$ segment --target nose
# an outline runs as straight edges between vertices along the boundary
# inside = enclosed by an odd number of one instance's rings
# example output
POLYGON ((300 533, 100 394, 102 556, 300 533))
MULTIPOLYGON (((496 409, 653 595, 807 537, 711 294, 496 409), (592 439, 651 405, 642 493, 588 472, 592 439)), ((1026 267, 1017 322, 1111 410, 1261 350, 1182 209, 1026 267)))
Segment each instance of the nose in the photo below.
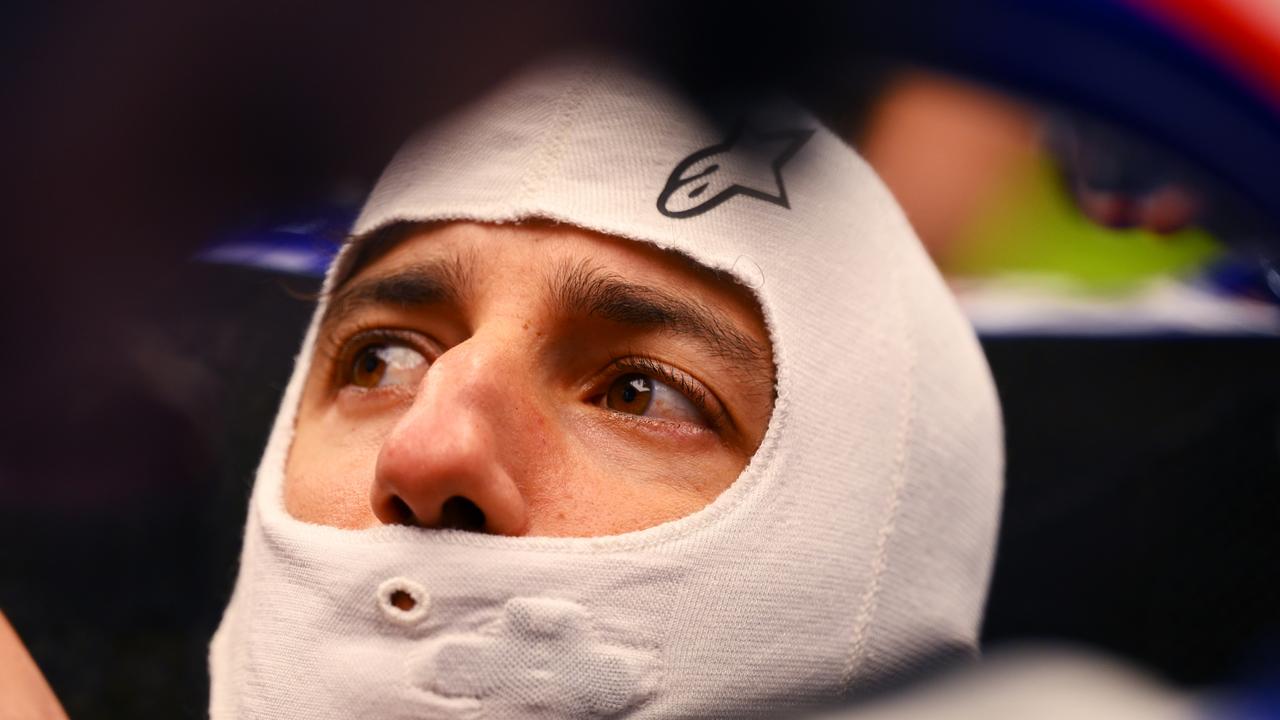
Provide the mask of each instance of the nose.
POLYGON ((503 353, 486 350, 474 337, 442 354, 426 373, 412 403, 384 441, 378 455, 371 495, 372 512, 383 524, 405 524, 431 528, 450 528, 504 535, 522 535, 528 523, 528 507, 518 485, 505 466, 504 459, 511 456, 503 444, 518 437, 522 398, 513 397, 513 389, 523 386, 511 373, 516 371, 498 357, 503 353))

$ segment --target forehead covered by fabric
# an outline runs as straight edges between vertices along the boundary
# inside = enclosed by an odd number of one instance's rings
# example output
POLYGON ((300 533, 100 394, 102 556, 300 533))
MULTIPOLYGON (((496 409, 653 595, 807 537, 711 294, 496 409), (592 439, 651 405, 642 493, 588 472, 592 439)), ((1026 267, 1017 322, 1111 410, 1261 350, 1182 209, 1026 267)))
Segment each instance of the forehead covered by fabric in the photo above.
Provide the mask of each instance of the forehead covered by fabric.
MULTIPOLYGON (((295 602, 289 613, 333 613, 333 622, 307 620, 322 636, 293 640, 330 643, 335 654, 360 638, 387 635, 377 613, 348 607, 392 578, 407 577, 431 594, 430 616, 415 628, 421 649, 408 640, 362 654, 395 677, 377 688, 377 707, 430 705, 444 718, 452 701, 430 683, 452 682, 495 695, 488 706, 539 717, 470 659, 466 678, 438 670, 457 624, 493 621, 473 641, 503 637, 544 614, 583 637, 582 658, 624 653, 626 685, 598 716, 748 716, 770 698, 817 701, 904 673, 925 658, 974 650, 992 559, 1002 476, 1000 420, 992 382, 976 340, 889 193, 859 156, 808 114, 785 103, 743 107, 725 122, 712 122, 652 75, 621 63, 591 58, 556 62, 528 72, 411 139, 390 163, 353 228, 357 238, 401 222, 559 222, 669 249, 737 279, 758 298, 772 338, 778 395, 766 437, 741 477, 705 509, 654 528, 603 538, 508 538, 390 526, 362 532, 301 524, 282 511, 280 492, 296 406, 315 340, 313 323, 259 472, 238 588, 214 647, 215 705, 238 681, 266 682, 250 659, 274 652, 253 640, 257 631, 296 636, 291 624, 263 619, 264 608, 295 602), (296 607, 298 592, 320 598, 296 607)), ((325 282, 329 289, 349 275, 361 249, 356 242, 341 252, 325 282)), ((303 684, 331 689, 351 685, 319 662, 303 684)), ((525 672, 502 662, 504 678, 525 672)))

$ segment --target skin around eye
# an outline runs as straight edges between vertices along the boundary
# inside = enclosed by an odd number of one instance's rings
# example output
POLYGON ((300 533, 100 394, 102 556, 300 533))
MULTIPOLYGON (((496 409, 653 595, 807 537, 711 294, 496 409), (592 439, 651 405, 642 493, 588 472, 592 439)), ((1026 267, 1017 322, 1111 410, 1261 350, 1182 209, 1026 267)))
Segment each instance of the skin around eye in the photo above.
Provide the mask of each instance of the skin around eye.
POLYGON ((426 357, 412 348, 402 344, 385 343, 368 345, 358 351, 347 370, 347 384, 364 389, 398 386, 412 386, 420 382, 429 364, 426 357))
POLYGON ((672 421, 696 424, 705 427, 709 423, 696 405, 679 391, 665 383, 642 373, 627 373, 616 378, 610 385, 602 400, 602 406, 617 412, 672 421))
POLYGON ((531 224, 494 226, 459 223, 436 224, 395 240, 337 290, 322 323, 286 466, 285 505, 290 514, 304 521, 354 529, 405 522, 392 497, 405 502, 417 519, 443 517, 443 504, 456 495, 473 501, 489 523, 484 532, 541 536, 603 536, 639 530, 691 514, 732 484, 758 447, 774 405, 770 339, 755 298, 738 285, 647 244, 590 234, 562 225, 531 224), (577 280, 580 267, 619 278, 630 289, 650 288, 699 306, 742 337, 726 346, 671 324, 631 323, 647 314, 604 316, 564 302, 564 289, 577 280), (446 279, 453 292, 437 294, 446 279))

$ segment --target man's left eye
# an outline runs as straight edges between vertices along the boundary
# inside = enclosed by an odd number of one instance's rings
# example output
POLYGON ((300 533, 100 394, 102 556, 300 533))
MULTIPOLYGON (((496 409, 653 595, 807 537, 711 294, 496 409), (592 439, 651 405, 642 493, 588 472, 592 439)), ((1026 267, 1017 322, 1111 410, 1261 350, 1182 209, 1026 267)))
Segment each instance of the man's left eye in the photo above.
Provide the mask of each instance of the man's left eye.
POLYGON ((601 402, 602 406, 618 412, 673 421, 686 422, 704 426, 708 424, 704 415, 692 401, 670 385, 644 374, 628 373, 617 377, 610 385, 601 402))

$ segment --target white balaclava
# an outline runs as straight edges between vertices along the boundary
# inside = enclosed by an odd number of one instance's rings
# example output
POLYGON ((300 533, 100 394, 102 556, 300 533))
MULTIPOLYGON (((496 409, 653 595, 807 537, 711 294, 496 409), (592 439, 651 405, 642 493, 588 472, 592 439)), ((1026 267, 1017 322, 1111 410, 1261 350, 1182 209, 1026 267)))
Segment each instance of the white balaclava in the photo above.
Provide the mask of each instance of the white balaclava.
MULTIPOLYGON (((840 139, 795 108, 745 111, 730 128, 708 121, 662 82, 621 62, 581 60, 556 62, 527 73, 408 142, 383 174, 354 227, 356 237, 401 221, 560 222, 666 248, 728 273, 755 293, 772 337, 777 401, 763 441, 743 473, 715 501, 689 516, 639 531, 596 538, 515 537, 401 526, 346 530, 300 522, 285 512, 282 487, 299 399, 317 339, 312 320, 256 479, 236 589, 210 650, 212 718, 661 718, 770 716, 785 708, 828 702, 900 678, 941 657, 974 653, 992 561, 1002 482, 1002 431, 993 383, 976 340, 892 197, 868 166, 840 139), (399 590, 415 599, 410 611, 390 599, 399 590)), ((350 272, 358 240, 339 254, 325 282, 330 289, 350 272)))

